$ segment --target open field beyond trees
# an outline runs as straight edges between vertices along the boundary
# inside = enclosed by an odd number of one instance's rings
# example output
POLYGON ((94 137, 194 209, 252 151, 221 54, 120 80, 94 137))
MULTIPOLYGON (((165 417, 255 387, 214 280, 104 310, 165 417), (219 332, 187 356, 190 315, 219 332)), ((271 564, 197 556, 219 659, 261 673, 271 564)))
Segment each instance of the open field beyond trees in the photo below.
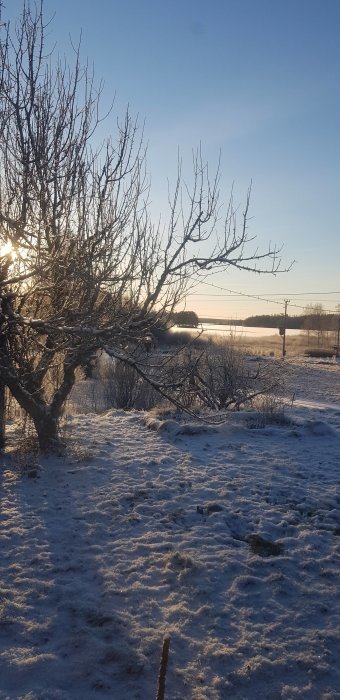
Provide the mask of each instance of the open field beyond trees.
MULTIPOLYGON (((173 331, 179 333, 189 333, 194 337, 200 337, 220 343, 230 342, 238 349, 251 353, 257 353, 264 356, 273 353, 277 357, 282 356, 282 338, 279 334, 279 330, 268 327, 254 327, 216 324, 208 323, 203 323, 198 328, 186 329, 174 326, 173 331)), ((334 354, 337 341, 337 333, 331 331, 323 334, 322 338, 318 337, 318 331, 307 332, 296 329, 286 329, 286 354, 290 356, 298 356, 311 351, 323 351, 332 350, 334 354)))

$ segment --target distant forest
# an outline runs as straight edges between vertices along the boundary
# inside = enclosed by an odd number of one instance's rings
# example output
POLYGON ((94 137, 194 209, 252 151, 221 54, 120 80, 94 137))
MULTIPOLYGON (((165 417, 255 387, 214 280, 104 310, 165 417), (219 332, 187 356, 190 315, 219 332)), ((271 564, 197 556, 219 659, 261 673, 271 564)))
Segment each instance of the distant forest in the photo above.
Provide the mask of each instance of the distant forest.
MULTIPOLYGON (((278 329, 283 326, 283 314, 275 314, 271 315, 267 314, 250 316, 242 320, 229 319, 223 318, 199 317, 194 312, 188 311, 175 313, 173 319, 177 325, 185 327, 191 326, 196 327, 200 323, 208 323, 221 325, 246 326, 270 328, 274 328, 278 329)), ((331 314, 320 311, 314 313, 309 313, 291 316, 287 314, 286 323, 286 329, 316 330, 332 330, 337 329, 340 321, 340 314, 333 313, 331 314)))

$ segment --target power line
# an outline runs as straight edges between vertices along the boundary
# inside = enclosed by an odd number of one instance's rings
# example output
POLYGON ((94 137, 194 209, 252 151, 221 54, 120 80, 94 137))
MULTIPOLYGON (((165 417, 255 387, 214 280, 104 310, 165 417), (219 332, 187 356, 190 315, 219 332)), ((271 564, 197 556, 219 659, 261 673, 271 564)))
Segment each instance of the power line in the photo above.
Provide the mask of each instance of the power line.
MULTIPOLYGON (((293 296, 322 295, 331 295, 340 294, 340 291, 328 292, 321 292, 317 291, 319 292, 306 292, 294 293, 290 293, 289 296, 293 296)), ((286 294, 282 293, 272 293, 271 296, 283 296, 286 294)))
MULTIPOLYGON (((322 296, 327 295, 336 295, 334 294, 340 295, 340 291, 328 292, 324 292, 319 291, 315 292, 308 292, 290 293, 289 296, 297 296, 318 295, 322 296)), ((270 296, 286 297, 286 292, 282 292, 284 293, 271 293, 270 296)), ((208 283, 204 282, 203 284, 209 284, 212 286, 217 286, 212 283, 208 283)), ((267 293, 259 293, 260 296, 263 296, 267 293)), ((238 294, 240 292, 234 292, 235 294, 237 293, 238 294)))
MULTIPOLYGON (((226 298, 233 299, 236 301, 241 300, 235 296, 236 292, 234 294, 214 293, 209 294, 194 292, 188 294, 188 296, 197 296, 206 298, 210 299, 213 298, 226 298)), ((275 296, 279 296, 282 298, 282 302, 273 300, 276 303, 284 303, 285 295, 272 295, 275 296)), ((315 299, 312 301, 321 303, 325 300, 321 299, 315 299)), ((303 298, 299 300, 308 302, 311 300, 303 298)), ((334 300, 334 303, 340 304, 340 297, 339 300, 334 300)), ((267 302, 271 300, 266 299, 267 302)))
MULTIPOLYGON (((324 294, 332 295, 336 294, 340 295, 340 290, 339 292, 335 292, 321 293, 323 292, 315 293, 310 292, 298 293, 293 293, 289 295, 291 296, 296 296, 303 297, 309 295, 320 294, 320 295, 324 294)), ((239 292, 234 291, 236 292, 220 295, 222 294, 212 294, 209 296, 232 296, 235 294, 243 294, 239 292)), ((286 295, 284 293, 280 294, 276 293, 271 293, 270 296, 273 297, 278 297, 285 298, 286 295)), ((201 295, 204 293, 194 292, 193 291, 192 295, 201 295)), ((266 293, 262 293, 258 295, 263 297, 266 293)))
MULTIPOLYGON (((285 300, 281 301, 266 298, 263 296, 241 292, 239 292, 211 283, 199 281, 199 283, 208 286, 218 289, 222 291, 227 292, 232 296, 250 298, 256 300, 281 306, 283 305, 285 300)), ((299 305, 291 303, 291 307, 301 309, 304 311, 306 310, 304 306, 299 305)), ((323 312, 328 313, 335 313, 335 310, 323 309, 323 312)), ((307 294, 312 294, 311 292, 307 294)))

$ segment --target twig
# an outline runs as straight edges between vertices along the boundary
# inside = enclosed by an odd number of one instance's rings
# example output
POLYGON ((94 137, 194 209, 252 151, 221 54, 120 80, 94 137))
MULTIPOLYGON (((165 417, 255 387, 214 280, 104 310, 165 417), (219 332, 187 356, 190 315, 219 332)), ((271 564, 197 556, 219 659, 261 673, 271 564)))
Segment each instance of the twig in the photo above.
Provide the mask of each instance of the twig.
POLYGON ((156 700, 164 700, 165 696, 165 683, 167 668, 169 652, 170 642, 170 637, 168 636, 164 638, 163 643, 161 659, 158 680, 158 690, 156 700))

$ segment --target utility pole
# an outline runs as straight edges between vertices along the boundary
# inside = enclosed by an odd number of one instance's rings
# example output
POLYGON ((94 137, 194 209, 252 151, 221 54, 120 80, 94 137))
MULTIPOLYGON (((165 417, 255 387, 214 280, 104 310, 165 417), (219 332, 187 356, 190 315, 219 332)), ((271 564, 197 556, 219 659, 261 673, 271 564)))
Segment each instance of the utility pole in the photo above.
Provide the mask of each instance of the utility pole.
POLYGON ((287 314, 287 309, 289 302, 291 301, 286 299, 284 302, 285 306, 283 324, 282 334, 283 338, 282 355, 282 357, 285 357, 286 353, 286 334, 287 314))

